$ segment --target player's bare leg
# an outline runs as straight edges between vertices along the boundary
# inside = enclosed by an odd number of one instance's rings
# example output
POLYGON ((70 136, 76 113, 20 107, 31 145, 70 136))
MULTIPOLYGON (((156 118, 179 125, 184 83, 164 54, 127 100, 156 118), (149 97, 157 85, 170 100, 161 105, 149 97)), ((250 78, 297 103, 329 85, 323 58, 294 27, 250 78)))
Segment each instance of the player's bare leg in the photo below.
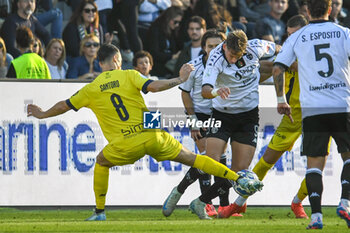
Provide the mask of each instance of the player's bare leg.
POLYGON ((218 138, 210 137, 211 138, 207 138, 207 144, 206 151, 206 155, 217 161, 220 161, 221 156, 224 152, 226 148, 226 144, 228 144, 223 140, 218 138))

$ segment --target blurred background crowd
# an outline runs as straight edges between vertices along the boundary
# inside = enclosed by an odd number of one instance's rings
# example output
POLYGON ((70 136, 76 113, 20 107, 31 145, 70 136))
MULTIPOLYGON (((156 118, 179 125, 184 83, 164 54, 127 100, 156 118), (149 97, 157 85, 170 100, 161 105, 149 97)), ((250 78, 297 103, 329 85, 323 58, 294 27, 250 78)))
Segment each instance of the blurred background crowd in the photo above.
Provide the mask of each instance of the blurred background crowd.
MULTIPOLYGON (((97 51, 102 43, 113 43, 121 50, 123 61, 123 69, 135 69, 144 75, 152 79, 165 79, 177 76, 181 65, 195 58, 202 53, 200 40, 207 29, 216 28, 226 33, 236 29, 241 29, 246 33, 249 39, 258 38, 272 41, 281 45, 286 37, 286 23, 289 18, 298 14, 302 14, 308 18, 306 0, 95 0, 0 0, 0 78, 73 79, 93 79, 98 76, 101 71, 97 58, 97 51)), ((332 0, 332 11, 329 19, 345 27, 350 27, 350 0, 332 0)))

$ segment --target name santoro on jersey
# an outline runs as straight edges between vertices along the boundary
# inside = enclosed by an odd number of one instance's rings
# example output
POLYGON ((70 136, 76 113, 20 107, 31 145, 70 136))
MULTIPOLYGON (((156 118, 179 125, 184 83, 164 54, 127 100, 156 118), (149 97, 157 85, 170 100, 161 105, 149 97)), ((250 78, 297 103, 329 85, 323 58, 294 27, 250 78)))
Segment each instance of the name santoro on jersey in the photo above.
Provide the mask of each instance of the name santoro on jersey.
POLYGON ((275 63, 283 66, 288 67, 298 58, 298 61, 302 60, 305 62, 298 62, 298 66, 300 87, 300 99, 303 119, 304 117, 322 114, 333 113, 349 112, 350 100, 349 77, 349 59, 344 59, 350 57, 350 30, 346 28, 328 21, 321 20, 309 22, 311 23, 291 35, 286 41, 276 59, 275 63))
POLYGON ((224 55, 223 44, 224 42, 220 44, 211 52, 207 62, 203 77, 203 85, 211 85, 212 87, 219 88, 225 86, 229 88, 231 92, 228 98, 224 100, 219 96, 213 99, 212 103, 214 108, 221 112, 234 114, 251 110, 258 106, 259 102, 259 97, 258 88, 260 76, 259 69, 259 60, 263 58, 269 58, 275 55, 275 43, 263 40, 256 39, 248 41, 246 52, 235 64, 230 64, 226 59, 224 55))

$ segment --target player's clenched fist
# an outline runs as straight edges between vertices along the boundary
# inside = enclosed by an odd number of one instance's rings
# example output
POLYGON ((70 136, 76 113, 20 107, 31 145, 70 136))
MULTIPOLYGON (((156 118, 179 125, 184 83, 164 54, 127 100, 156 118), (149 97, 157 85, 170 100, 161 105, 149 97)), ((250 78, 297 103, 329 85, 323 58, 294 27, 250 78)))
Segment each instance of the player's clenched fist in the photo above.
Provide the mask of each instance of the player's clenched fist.
POLYGON ((221 97, 223 99, 227 99, 230 93, 230 89, 227 87, 222 87, 217 90, 217 95, 221 97))
POLYGON ((188 78, 190 74, 194 69, 194 66, 191 64, 186 64, 188 63, 184 64, 181 68, 179 72, 179 77, 183 83, 184 82, 188 79, 188 78))

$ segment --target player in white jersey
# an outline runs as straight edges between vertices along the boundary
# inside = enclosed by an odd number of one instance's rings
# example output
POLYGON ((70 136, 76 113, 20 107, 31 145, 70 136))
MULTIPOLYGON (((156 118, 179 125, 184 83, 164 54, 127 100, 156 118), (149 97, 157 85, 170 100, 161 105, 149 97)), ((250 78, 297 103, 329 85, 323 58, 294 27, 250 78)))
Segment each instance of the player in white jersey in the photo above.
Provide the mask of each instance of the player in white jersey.
POLYGON ((306 229, 322 229, 323 225, 321 206, 321 198, 323 189, 322 178, 322 173, 326 159, 328 141, 331 135, 333 137, 344 162, 341 178, 342 191, 340 203, 337 209, 337 214, 346 221, 350 229, 350 110, 350 64, 349 60, 350 54, 350 30, 328 21, 328 17, 331 11, 331 0, 308 0, 308 7, 311 17, 311 23, 290 36, 284 44, 275 61, 273 73, 278 101, 277 111, 281 114, 291 115, 290 107, 285 99, 284 82, 284 72, 297 58, 298 64, 300 91, 300 102, 302 110, 303 126, 303 154, 307 156, 306 182, 312 211, 311 222, 306 229))
MULTIPOLYGON (((201 42, 201 46, 205 54, 201 55, 188 63, 195 65, 194 66, 195 70, 191 72, 188 80, 180 85, 179 87, 182 91, 182 99, 186 110, 186 114, 192 119, 199 120, 203 122, 210 119, 212 104, 210 99, 204 99, 201 94, 202 88, 202 78, 205 67, 205 64, 208 58, 210 51, 226 39, 225 34, 214 29, 209 29, 203 36, 201 42)), ((167 217, 171 215, 182 195, 188 187, 198 179, 199 179, 201 191, 203 193, 207 191, 211 184, 211 176, 195 168, 191 167, 183 179, 171 192, 165 201, 162 208, 163 215, 167 217)), ((201 154, 205 154, 206 142, 206 131, 201 128, 192 127, 191 129, 191 136, 195 142, 197 147, 201 154)), ((217 213, 212 203, 206 204, 206 211, 209 216, 216 216, 217 213)), ((226 198, 228 203, 228 195, 224 197, 226 198)), ((226 164, 226 157, 225 162, 226 164)))
MULTIPOLYGON (((268 58, 274 56, 279 47, 272 42, 257 39, 248 41, 246 35, 240 29, 229 33, 227 40, 219 45, 210 53, 204 73, 203 77, 202 96, 205 98, 212 99, 213 109, 213 113, 212 117, 222 122, 221 127, 217 128, 211 128, 207 136, 207 143, 206 154, 214 159, 218 161, 224 152, 227 143, 229 139, 231 140, 232 158, 231 170, 238 171, 248 168, 254 155, 257 141, 259 115, 258 110, 259 97, 258 88, 260 76, 259 71, 259 60, 263 58, 268 58)), ((191 202, 190 207, 195 205, 203 207, 203 203, 210 203, 210 201, 221 193, 227 192, 232 185, 225 179, 221 179, 212 185, 210 190, 198 198, 191 202)), ((196 215, 203 216, 204 209, 197 208, 196 215)), ((218 217, 222 217, 219 210, 218 217)))

